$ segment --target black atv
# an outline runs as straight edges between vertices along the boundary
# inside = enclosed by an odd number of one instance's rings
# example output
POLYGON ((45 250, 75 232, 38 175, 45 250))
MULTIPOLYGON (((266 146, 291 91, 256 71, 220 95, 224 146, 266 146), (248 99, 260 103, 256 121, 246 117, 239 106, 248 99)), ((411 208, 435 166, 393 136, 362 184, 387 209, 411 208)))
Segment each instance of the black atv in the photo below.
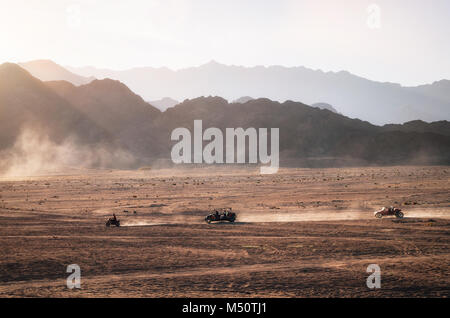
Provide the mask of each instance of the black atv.
POLYGON ((119 227, 120 227, 120 220, 113 218, 109 218, 107 222, 106 223, 106 227, 114 226, 119 227))
POLYGON ((229 222, 233 223, 236 219, 236 213, 235 213, 228 210, 226 211, 221 211, 223 212, 215 211, 216 212, 210 214, 205 217, 205 222, 209 224, 212 222, 228 221, 229 222))

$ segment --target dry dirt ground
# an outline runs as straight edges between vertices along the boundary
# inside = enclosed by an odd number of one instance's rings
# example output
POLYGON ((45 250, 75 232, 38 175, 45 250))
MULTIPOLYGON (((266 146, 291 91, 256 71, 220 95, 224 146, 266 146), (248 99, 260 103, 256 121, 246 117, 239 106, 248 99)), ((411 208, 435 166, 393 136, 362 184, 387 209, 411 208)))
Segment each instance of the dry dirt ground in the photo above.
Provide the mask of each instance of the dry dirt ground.
POLYGON ((278 174, 261 176, 256 168, 222 169, 208 167, 188 170, 96 171, 75 171, 70 174, 22 178, 0 178, 0 297, 11 297, 263 297, 448 297, 450 293, 450 167, 391 167, 324 169, 281 169, 278 174), (236 223, 206 224, 203 219, 210 209, 216 207, 232 207, 239 215, 236 223), (392 218, 375 219, 372 211, 384 205, 399 205, 406 213, 404 220, 392 218), (66 286, 68 264, 78 264, 81 269, 81 289, 70 290, 66 286), (368 264, 378 264, 381 269, 381 289, 372 290, 366 286, 368 264), (105 228, 105 220, 114 212, 124 225, 119 228, 105 228))

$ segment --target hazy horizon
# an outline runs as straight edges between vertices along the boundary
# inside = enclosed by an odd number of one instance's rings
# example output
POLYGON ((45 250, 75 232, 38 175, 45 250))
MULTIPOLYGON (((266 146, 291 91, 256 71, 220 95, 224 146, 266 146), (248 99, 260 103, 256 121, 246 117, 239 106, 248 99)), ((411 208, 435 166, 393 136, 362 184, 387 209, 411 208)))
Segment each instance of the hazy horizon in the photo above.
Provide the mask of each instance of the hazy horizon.
MULTIPOLYGON (((444 80, 450 80, 450 77, 446 78, 438 78, 433 80, 429 82, 419 83, 415 85, 403 85, 402 83, 379 80, 374 79, 365 77, 359 74, 356 74, 345 69, 337 70, 326 70, 318 68, 314 68, 303 65, 295 65, 289 66, 280 64, 260 65, 261 64, 250 65, 230 64, 224 63, 215 59, 212 59, 196 65, 193 65, 184 67, 174 68, 167 66, 142 65, 131 67, 113 69, 115 68, 98 67, 95 65, 63 65, 53 61, 58 64, 65 68, 76 69, 90 68, 94 68, 100 70, 104 69, 107 70, 118 72, 141 68, 168 69, 171 71, 176 72, 182 71, 187 69, 196 68, 207 65, 211 63, 216 63, 221 65, 233 67, 252 68, 262 67, 267 68, 273 67, 294 68, 305 68, 326 73, 332 72, 333 73, 348 72, 358 77, 377 82, 387 83, 398 84, 405 87, 413 87, 423 85, 430 84, 444 80)), ((31 62, 29 61, 18 61, 17 63, 31 62)), ((47 60, 45 59, 38 59, 41 60, 47 60)))
POLYGON ((444 80, 450 80, 450 77, 446 78, 437 78, 428 82, 419 83, 414 85, 403 85, 402 83, 396 82, 373 79, 357 74, 345 69, 336 70, 327 70, 309 67, 305 65, 294 65, 290 66, 279 64, 261 65, 259 64, 251 65, 229 64, 213 59, 204 62, 197 65, 192 65, 184 67, 175 68, 164 65, 160 66, 150 65, 140 65, 121 68, 116 68, 100 67, 92 64, 80 65, 75 65, 63 64, 48 58, 37 58, 37 59, 22 61, 0 61, 0 64, 5 63, 25 64, 30 62, 43 61, 49 61, 54 63, 77 75, 86 76, 75 71, 77 69, 79 70, 92 68, 98 70, 104 70, 116 72, 130 71, 131 70, 144 68, 161 69, 167 69, 173 72, 178 72, 190 69, 201 67, 212 63, 216 63, 224 66, 231 67, 248 68, 248 69, 261 67, 268 68, 274 67, 291 68, 304 68, 324 73, 336 73, 347 72, 355 76, 375 82, 385 83, 398 84, 404 87, 413 87, 430 84, 444 80))
POLYGON ((279 65, 287 67, 302 66, 316 70, 337 72, 344 71, 375 81, 399 83, 404 86, 415 86, 450 78, 450 46, 446 30, 450 30, 450 1, 436 0, 432 4, 417 0, 380 1, 350 0, 340 3, 331 0, 315 1, 286 0, 278 1, 239 1, 173 0, 161 1, 157 0, 124 2, 116 1, 60 1, 50 0, 45 2, 0 0, 0 27, 14 32, 4 32, 0 44, 0 61, 23 62, 39 59, 49 59, 63 66, 82 67, 90 65, 100 68, 121 70, 138 67, 166 67, 175 70, 198 66, 214 60, 227 65, 241 65, 246 67, 279 65))

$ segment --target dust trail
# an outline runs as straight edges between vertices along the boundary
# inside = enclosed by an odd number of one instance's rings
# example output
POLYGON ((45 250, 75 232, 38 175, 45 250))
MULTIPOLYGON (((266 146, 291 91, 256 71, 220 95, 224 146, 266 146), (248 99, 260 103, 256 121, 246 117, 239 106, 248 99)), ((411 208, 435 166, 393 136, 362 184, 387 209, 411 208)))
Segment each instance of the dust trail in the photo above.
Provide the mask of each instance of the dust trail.
POLYGON ((256 223, 257 222, 296 222, 319 221, 333 221, 346 220, 367 219, 373 217, 372 213, 368 212, 351 211, 343 212, 320 211, 316 212, 272 212, 274 213, 266 212, 261 213, 257 212, 243 212, 238 214, 237 221, 242 222, 256 223))
MULTIPOLYGON (((238 213, 237 221, 240 222, 256 223, 267 222, 304 222, 327 221, 342 221, 368 219, 374 218, 373 211, 366 211, 366 212, 354 210, 346 211, 342 212, 338 211, 325 211, 317 211, 297 212, 293 211, 289 212, 244 212, 238 213)), ((406 218, 431 218, 450 219, 450 208, 437 208, 433 209, 403 209, 406 218)))
POLYGON ((174 224, 175 223, 159 222, 149 222, 142 221, 138 222, 128 222, 121 224, 121 226, 126 227, 131 227, 148 226, 157 226, 174 224))
POLYGON ((172 225, 177 225, 181 224, 186 225, 190 225, 204 223, 203 218, 197 218, 193 217, 189 218, 184 217, 182 218, 177 215, 169 215, 166 217, 148 217, 148 219, 126 219, 121 220, 121 225, 127 227, 149 226, 172 225))
POLYGON ((412 210, 410 211, 404 210, 405 214, 405 217, 424 218, 433 218, 450 219, 450 207, 448 208, 444 208, 424 209, 412 210))
MULTIPOLYGON (((237 213, 237 223, 275 223, 298 222, 342 221, 374 219, 373 211, 368 211, 364 212, 351 210, 342 212, 338 211, 323 211, 318 211, 298 212, 294 211, 286 212, 276 212, 242 211, 237 213)), ((150 226, 177 225, 182 224, 187 225, 204 224, 203 217, 181 217, 178 215, 168 215, 165 217, 152 218, 152 220, 123 220, 121 225, 127 227, 150 226)), ((450 219, 450 209, 443 209, 439 210, 431 209, 423 209, 421 210, 413 210, 409 211, 405 210, 405 218, 431 218, 450 219)), ((388 218, 394 218, 392 216, 388 218)))

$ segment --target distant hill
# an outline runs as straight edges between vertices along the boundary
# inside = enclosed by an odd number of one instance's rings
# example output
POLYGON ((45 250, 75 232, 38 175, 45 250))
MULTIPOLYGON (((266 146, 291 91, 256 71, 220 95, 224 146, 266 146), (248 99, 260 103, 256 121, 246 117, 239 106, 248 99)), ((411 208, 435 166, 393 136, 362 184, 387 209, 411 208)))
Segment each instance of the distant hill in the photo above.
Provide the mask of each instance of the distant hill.
POLYGON ((314 107, 322 109, 326 109, 331 111, 335 113, 338 113, 336 109, 331 105, 326 103, 315 103, 310 106, 313 107, 314 107))
POLYGON ((149 103, 153 106, 157 108, 162 111, 164 111, 178 104, 180 102, 169 97, 165 97, 159 100, 151 101, 149 103))
POLYGON ((249 96, 244 96, 242 97, 241 97, 233 101, 233 103, 240 103, 242 104, 252 100, 253 100, 255 99, 249 96))
MULTIPOLYGON (((43 82, 33 76, 17 64, 5 63, 0 66, 0 174, 9 171, 32 174, 43 169, 47 171, 60 167, 69 166, 107 168, 113 167, 122 168, 132 167, 135 163, 133 156, 128 153, 127 149, 118 143, 115 137, 67 100, 56 93, 43 82)), ((63 82, 70 86, 74 86, 67 82, 63 82)))
POLYGON ((121 81, 146 100, 156 100, 166 95, 179 100, 191 99, 200 96, 221 96, 229 100, 235 100, 243 96, 263 96, 275 101, 298 101, 309 105, 321 101, 331 105, 345 115, 352 118, 358 118, 377 124, 401 123, 417 119, 428 121, 450 120, 450 96, 449 81, 440 81, 432 84, 415 87, 403 87, 399 84, 376 82, 345 72, 324 72, 303 67, 261 66, 252 67, 228 66, 213 61, 204 65, 174 71, 167 68, 142 67, 121 71, 92 68, 69 68, 72 72, 85 76, 94 76, 98 78, 113 78, 121 81))
POLYGON ((383 126, 383 130, 388 131, 416 132, 442 134, 440 135, 450 136, 450 121, 440 121, 436 122, 428 123, 418 120, 414 121, 408 122, 402 125, 398 124, 392 124, 383 126))
POLYGON ((317 167, 356 165, 419 164, 450 164, 450 123, 446 121, 430 123, 415 121, 399 125, 378 126, 358 119, 352 119, 328 110, 309 106, 298 102, 288 101, 281 103, 265 98, 250 100, 243 104, 231 103, 220 97, 202 97, 186 100, 162 112, 145 101, 121 82, 109 79, 97 80, 85 85, 77 86, 65 81, 42 82, 17 65, 13 64, 2 64, 0 70, 0 170, 19 159, 29 158, 34 166, 37 157, 44 157, 39 162, 52 164, 56 159, 80 165, 103 167, 137 167, 144 164, 151 164, 162 159, 170 163, 170 152, 174 142, 170 141, 171 130, 181 127, 192 129, 194 120, 203 119, 203 127, 233 128, 280 128, 280 160, 282 165, 317 167), (19 140, 30 143, 34 136, 48 136, 49 142, 36 141, 25 148, 16 146, 19 140), (21 137, 25 128, 34 133, 27 136, 28 140, 21 137), (46 153, 56 154, 49 158, 46 153))
POLYGON ((118 140, 121 145, 125 146, 137 155, 148 154, 148 142, 152 137, 152 122, 160 113, 160 111, 145 101, 139 96, 135 94, 126 86, 118 81, 109 79, 95 80, 87 85, 75 86, 67 82, 59 81, 46 82, 47 86, 60 96, 71 103, 71 104, 118 140))
POLYGON ((77 109, 66 100, 47 87, 44 83, 30 75, 27 71, 15 64, 5 63, 0 66, 0 150, 13 145, 22 130, 26 127, 30 127, 45 132, 54 141, 59 143, 70 136, 75 137, 82 143, 95 143, 109 139, 107 132, 96 125, 92 120, 77 109))
POLYGON ((416 91, 423 95, 438 99, 446 102, 450 102, 450 80, 440 80, 442 81, 437 81, 431 84, 423 85, 409 88, 412 92, 416 91))
POLYGON ((217 127, 223 130, 228 127, 280 127, 280 159, 283 164, 310 166, 388 164, 401 164, 450 163, 450 137, 444 134, 450 126, 449 122, 442 122, 442 128, 429 123, 424 125, 435 128, 426 129, 422 128, 418 131, 406 129, 402 126, 397 129, 377 126, 357 119, 353 119, 325 110, 308 106, 301 103, 289 101, 282 103, 272 101, 268 99, 256 99, 243 104, 229 104, 225 99, 218 97, 203 97, 187 100, 162 114, 158 120, 164 138, 168 137, 171 130, 177 127, 185 127, 192 129, 194 119, 203 119, 203 127, 217 127))
POLYGON ((25 69, 35 77, 43 81, 64 80, 69 82, 75 85, 81 85, 86 84, 94 80, 95 78, 91 76, 89 77, 85 77, 75 74, 71 72, 59 65, 50 60, 37 60, 28 62, 20 63, 18 64, 25 69))

